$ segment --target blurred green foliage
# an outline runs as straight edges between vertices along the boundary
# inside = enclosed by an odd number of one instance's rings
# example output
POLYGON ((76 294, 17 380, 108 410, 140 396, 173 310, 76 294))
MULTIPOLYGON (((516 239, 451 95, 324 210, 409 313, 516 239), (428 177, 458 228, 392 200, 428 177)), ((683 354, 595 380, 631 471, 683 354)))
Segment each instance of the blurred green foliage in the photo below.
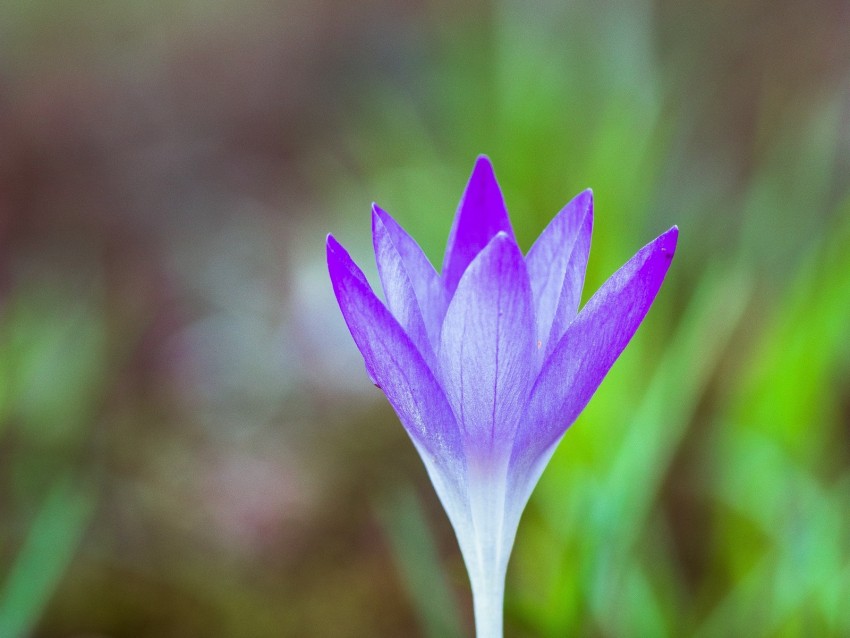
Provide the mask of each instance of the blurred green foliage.
POLYGON ((439 264, 454 209, 476 154, 491 155, 522 247, 527 248, 560 206, 586 186, 595 189, 595 228, 585 299, 640 246, 675 222, 682 230, 677 258, 649 317, 551 460, 524 516, 508 574, 507 636, 847 636, 850 625, 850 246, 850 69, 841 3, 821 0, 801 14, 791 0, 730 3, 619 1, 527 4, 504 0, 486 3, 255 3, 175 4, 160 14, 118 3, 110 12, 18 1, 0 9, 0 78, 9 85, 0 107, 0 234, 0 637, 74 635, 214 637, 466 635, 471 628, 468 584, 454 539, 415 453, 379 393, 372 390, 333 303, 322 261, 322 236, 331 229, 370 271, 368 203, 377 199, 439 264))

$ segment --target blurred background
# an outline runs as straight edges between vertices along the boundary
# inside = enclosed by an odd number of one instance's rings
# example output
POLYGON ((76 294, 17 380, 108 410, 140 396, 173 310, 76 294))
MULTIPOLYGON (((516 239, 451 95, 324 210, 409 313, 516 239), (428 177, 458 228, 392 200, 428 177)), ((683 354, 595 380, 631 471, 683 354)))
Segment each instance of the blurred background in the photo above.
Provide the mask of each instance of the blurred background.
POLYGON ((654 308, 552 460, 523 517, 507 579, 506 636, 849 636, 850 624, 850 7, 845 0, 578 0, 574 2, 218 0, 133 2, 16 0, 0 4, 0 637, 217 638, 471 636, 471 602, 466 575, 452 532, 412 446, 380 392, 370 384, 332 296, 324 261, 324 236, 332 230, 372 276, 369 204, 375 199, 401 222, 438 265, 455 208, 477 153, 491 155, 521 243, 525 249, 566 201, 587 186, 595 191, 596 223, 585 297, 640 247, 676 222, 681 230, 678 255, 654 308))

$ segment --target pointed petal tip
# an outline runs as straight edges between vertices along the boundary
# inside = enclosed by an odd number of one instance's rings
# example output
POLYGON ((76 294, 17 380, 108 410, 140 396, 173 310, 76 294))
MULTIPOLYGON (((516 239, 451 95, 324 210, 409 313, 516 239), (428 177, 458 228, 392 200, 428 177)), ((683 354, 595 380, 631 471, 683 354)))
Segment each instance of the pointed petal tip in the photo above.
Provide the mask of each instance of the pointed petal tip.
POLYGON ((559 212, 556 216, 556 218, 560 217, 564 220, 571 218, 583 219, 588 216, 592 218, 594 205, 593 196, 593 192, 591 188, 586 188, 574 196, 559 212))
POLYGON ((379 225, 383 226, 383 212, 377 204, 373 202, 371 208, 371 219, 373 234, 374 234, 376 227, 379 225))
POLYGON ((587 215, 593 217, 594 201, 594 196, 592 188, 586 188, 577 195, 576 198, 578 200, 586 207, 587 211, 587 215))
POLYGON ((373 230, 374 232, 375 225, 381 221, 383 216, 384 212, 375 202, 372 202, 371 207, 371 218, 373 230))
POLYGON ((388 212, 376 203, 374 201, 371 206, 371 212, 373 231, 377 223, 379 223, 385 227, 389 225, 397 225, 397 222, 395 222, 388 212))
POLYGON ((328 269, 332 284, 335 290, 340 280, 341 273, 345 271, 344 260, 345 249, 339 243, 332 234, 328 233, 326 240, 326 260, 328 269))
POLYGON ((331 273, 332 280, 336 274, 344 260, 343 254, 347 252, 331 233, 328 233, 326 240, 326 257, 328 266, 331 273))
POLYGON ((657 238, 656 243, 659 250, 670 258, 674 257, 677 246, 679 230, 677 225, 675 225, 657 238))
POLYGON ((329 273, 333 287, 338 296, 340 287, 344 285, 344 281, 348 280, 351 276, 368 289, 370 289, 368 281, 363 273, 351 257, 347 250, 329 233, 326 239, 326 256, 329 273))
POLYGON ((503 230, 495 234, 482 251, 489 247, 493 247, 490 249, 496 249, 506 245, 519 250, 519 247, 515 238, 512 234, 503 230))
POLYGON ((495 171, 491 159, 486 154, 481 154, 476 157, 470 179, 470 182, 477 177, 478 179, 485 178, 495 180, 495 171))
POLYGON ((326 238, 326 250, 329 261, 332 257, 337 262, 343 261, 351 259, 350 256, 344 246, 329 232, 326 238))
POLYGON ((482 153, 477 155, 475 162, 475 166, 484 165, 488 166, 492 168, 492 162, 487 154, 482 153))
POLYGON ((442 275, 445 287, 449 294, 453 294, 459 280, 470 263, 500 230, 512 235, 513 233, 503 195, 488 156, 482 155, 477 158, 459 204, 449 236, 443 263, 442 275))
MULTIPOLYGON (((350 255, 343 245, 339 243, 333 235, 329 233, 326 239, 326 253, 328 266, 333 279, 336 273, 344 271, 351 272, 357 268, 357 267, 350 255)), ((362 277, 357 277, 364 280, 362 277)))

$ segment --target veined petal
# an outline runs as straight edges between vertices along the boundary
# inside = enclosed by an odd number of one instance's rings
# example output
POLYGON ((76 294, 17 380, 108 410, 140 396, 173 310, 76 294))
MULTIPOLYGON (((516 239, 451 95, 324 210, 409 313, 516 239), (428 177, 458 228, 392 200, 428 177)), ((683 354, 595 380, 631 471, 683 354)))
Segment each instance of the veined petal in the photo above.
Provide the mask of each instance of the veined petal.
POLYGON ((591 240, 593 217, 593 207, 592 192, 588 189, 575 197, 564 207, 541 234, 528 253, 526 260, 535 303, 537 323, 537 337, 542 361, 550 353, 576 315, 580 303, 591 240))
POLYGON ((678 230, 675 226, 643 248, 603 284, 569 327, 545 363, 532 389, 528 408, 529 426, 517 432, 511 459, 512 472, 526 473, 538 457, 554 444, 584 408, 608 371, 632 337, 648 311, 665 277, 676 248, 678 230))
POLYGON ((475 257, 490 241, 497 233, 503 232, 514 239, 514 234, 508 216, 504 200, 489 159, 482 155, 477 158, 465 191, 458 208, 449 237, 442 271, 443 283, 450 297, 453 294, 464 272, 475 257))
POLYGON ((362 273, 342 246, 329 234, 327 241, 328 267, 334 290, 345 320, 370 374, 386 395, 403 425, 413 440, 453 473, 462 473, 464 463, 462 442, 456 420, 444 393, 421 354, 398 322, 371 290, 362 273))
POLYGON ((406 268, 391 236, 377 212, 373 210, 372 224, 373 232, 373 242, 378 270, 384 291, 387 307, 408 335, 432 370, 436 372, 434 353, 421 311, 419 303, 406 268))
POLYGON ((440 277, 417 243, 409 235, 388 213, 373 203, 373 236, 378 267, 390 310, 398 317, 394 303, 390 299, 392 289, 394 299, 400 291, 396 288, 406 288, 398 285, 399 279, 396 275, 385 276, 399 271, 396 265, 397 260, 393 253, 397 254, 416 299, 433 351, 438 349, 440 332, 447 305, 446 294, 440 277), (391 243, 393 250, 388 250, 387 243, 391 243))
POLYGON ((449 305, 443 327, 439 357, 442 368, 444 386, 468 444, 468 450, 486 457, 498 447, 509 445, 521 414, 524 410, 531 382, 535 352, 535 333, 531 291, 524 260, 513 238, 500 231, 466 270, 449 305))

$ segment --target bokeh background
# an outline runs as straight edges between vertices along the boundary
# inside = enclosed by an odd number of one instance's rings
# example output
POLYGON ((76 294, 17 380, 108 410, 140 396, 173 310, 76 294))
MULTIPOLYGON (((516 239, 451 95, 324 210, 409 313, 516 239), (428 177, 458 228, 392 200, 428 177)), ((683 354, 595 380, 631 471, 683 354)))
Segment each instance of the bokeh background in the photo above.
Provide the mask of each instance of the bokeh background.
POLYGON ((416 454, 381 394, 369 382, 333 299, 324 264, 324 236, 332 230, 372 275, 368 205, 376 199, 404 225, 439 264, 453 213, 477 153, 488 153, 495 164, 521 245, 526 249, 555 212, 579 190, 594 187, 597 215, 585 297, 641 246, 675 222, 682 228, 679 250, 667 281, 641 330, 559 448, 524 514, 507 577, 506 636, 849 636, 850 620, 850 5, 844 0, 577 0, 573 2, 250 0, 61 1, 13 0, 0 4, 0 637, 212 638, 470 636, 469 586, 453 535, 416 454))

